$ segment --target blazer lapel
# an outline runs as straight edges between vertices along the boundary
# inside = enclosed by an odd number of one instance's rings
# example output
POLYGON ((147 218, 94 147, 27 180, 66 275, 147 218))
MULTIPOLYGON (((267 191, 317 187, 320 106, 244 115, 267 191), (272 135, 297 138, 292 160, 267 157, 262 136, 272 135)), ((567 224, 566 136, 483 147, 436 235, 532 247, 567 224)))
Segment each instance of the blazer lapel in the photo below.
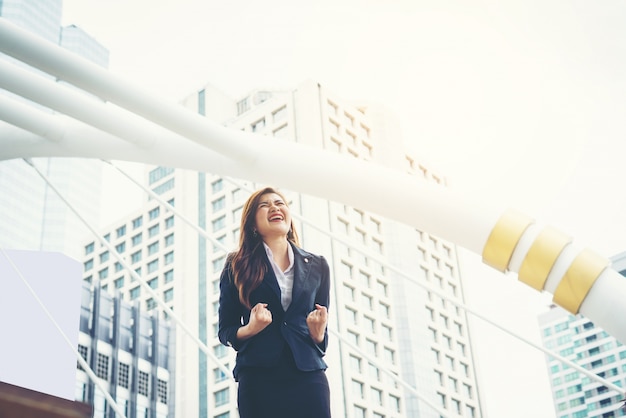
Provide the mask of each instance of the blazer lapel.
POLYGON ((281 297, 281 291, 276 276, 269 260, 266 261, 267 268, 267 272, 265 275, 263 282, 264 283, 271 288, 271 290, 275 293, 280 303, 281 297))
POLYGON ((306 288, 307 281, 312 265, 310 256, 303 254, 299 248, 292 246, 294 253, 294 280, 292 292, 292 306, 306 288))

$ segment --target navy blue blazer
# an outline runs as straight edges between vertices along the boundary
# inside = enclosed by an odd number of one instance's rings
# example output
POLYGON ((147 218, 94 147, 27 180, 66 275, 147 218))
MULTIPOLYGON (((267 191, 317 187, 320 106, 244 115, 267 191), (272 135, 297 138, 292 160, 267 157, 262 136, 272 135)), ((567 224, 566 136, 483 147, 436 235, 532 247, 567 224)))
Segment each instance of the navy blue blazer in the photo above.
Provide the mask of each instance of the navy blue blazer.
POLYGON ((250 319, 250 310, 239 301, 238 291, 235 285, 231 264, 227 261, 220 278, 219 326, 218 336, 221 343, 234 348, 238 352, 233 373, 236 380, 241 367, 270 367, 276 365, 287 343, 293 354, 296 366, 303 371, 325 370, 327 366, 323 359, 328 343, 328 334, 326 329, 324 340, 317 345, 310 336, 306 320, 307 315, 314 309, 316 303, 329 308, 330 277, 328 264, 324 257, 312 254, 292 245, 294 254, 294 279, 291 304, 286 311, 282 308, 279 284, 267 257, 267 272, 261 284, 250 294, 250 303, 252 307, 259 303, 266 303, 272 315, 272 322, 258 334, 246 340, 237 340, 236 335, 238 328, 248 323, 250 319))

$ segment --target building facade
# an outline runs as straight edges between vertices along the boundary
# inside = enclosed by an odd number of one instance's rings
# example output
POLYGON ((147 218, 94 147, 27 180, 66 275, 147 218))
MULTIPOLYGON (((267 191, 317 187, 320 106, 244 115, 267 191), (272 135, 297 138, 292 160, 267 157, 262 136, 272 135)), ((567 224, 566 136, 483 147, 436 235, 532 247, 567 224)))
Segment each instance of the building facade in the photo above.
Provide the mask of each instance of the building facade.
MULTIPOLYGON (((580 314, 574 315, 553 304, 549 310, 538 317, 543 345, 553 351, 620 387, 626 387, 626 347, 591 321, 580 314)), ((546 356, 546 360, 557 418, 609 418, 626 416, 626 410, 622 407, 624 395, 615 393, 600 382, 592 379, 556 359, 546 356)), ((612 267, 623 275, 626 273, 626 252, 612 257, 612 267)))
MULTIPOLYGON (((170 354, 169 350, 170 328, 168 322, 152 315, 138 305, 123 301, 120 297, 112 295, 101 288, 85 285, 82 290, 80 327, 78 351, 124 413, 127 418, 165 418, 170 416, 169 401, 170 373, 168 367, 170 354)), ((114 410, 108 407, 104 394, 89 377, 83 368, 78 364, 75 396, 77 400, 93 405, 93 418, 116 417, 114 410)))
MULTIPOLYGON (((0 218, 0 248, 58 251, 80 259, 80 242, 88 230, 55 193, 37 174, 32 168, 20 159, 0 162, 0 207, 4 216, 0 218)), ((76 26, 61 27, 62 9, 62 0, 2 0, 0 4, 0 16, 48 41, 66 48, 104 67, 108 67, 108 50, 76 26)), ((89 222, 95 225, 99 224, 102 165, 89 160, 66 158, 37 158, 32 161, 47 177, 53 185, 89 222)), ((16 62, 8 56, 0 54, 0 59, 16 62)), ((37 71, 41 77, 52 77, 37 71)), ((25 100, 12 96, 16 100, 25 100)))
MULTIPOLYGON (((454 245, 412 228, 353 207, 283 189, 288 198, 304 249, 325 255, 331 266, 331 341, 327 357, 333 416, 354 418, 433 417, 445 416, 478 418, 482 415, 465 313, 453 304, 464 300, 454 245)), ((258 185, 248 180, 224 178, 220 175, 163 167, 148 167, 145 184, 163 200, 149 198, 141 208, 104 229, 103 235, 192 331, 211 351, 207 355, 189 336, 177 329, 171 347, 176 350, 174 376, 176 417, 237 418, 235 381, 223 369, 232 370, 235 353, 217 340, 219 278, 227 252, 237 248, 242 204, 258 185), (200 235, 195 225, 207 232, 200 235)), ((256 91, 235 102, 209 86, 183 100, 184 106, 228 127, 297 142, 404 169, 445 187, 445 180, 403 153, 395 125, 383 109, 361 103, 349 103, 333 95, 311 80, 288 92, 256 91)), ((85 244, 85 279, 139 303, 146 309, 156 309, 154 299, 96 239, 85 244)))

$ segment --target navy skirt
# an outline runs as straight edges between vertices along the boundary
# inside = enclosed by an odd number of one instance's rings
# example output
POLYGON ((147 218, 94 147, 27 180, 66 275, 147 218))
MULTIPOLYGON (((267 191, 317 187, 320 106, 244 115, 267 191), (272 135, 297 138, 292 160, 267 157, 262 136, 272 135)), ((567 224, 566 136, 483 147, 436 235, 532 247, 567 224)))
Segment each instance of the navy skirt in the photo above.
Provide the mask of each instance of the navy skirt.
POLYGON ((325 371, 321 370, 304 372, 297 369, 291 351, 287 349, 283 354, 281 362, 276 367, 254 367, 242 368, 239 372, 238 381, 238 405, 240 418, 330 418, 330 397, 329 386, 325 371))

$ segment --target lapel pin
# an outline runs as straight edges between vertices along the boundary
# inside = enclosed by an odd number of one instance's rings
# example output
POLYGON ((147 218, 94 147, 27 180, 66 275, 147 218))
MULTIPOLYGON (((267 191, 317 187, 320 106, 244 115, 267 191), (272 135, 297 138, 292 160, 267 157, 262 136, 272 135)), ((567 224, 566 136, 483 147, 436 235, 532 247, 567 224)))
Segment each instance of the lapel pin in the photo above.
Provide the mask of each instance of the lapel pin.
POLYGON ((304 258, 304 262, 307 263, 309 262, 308 258, 304 258))

